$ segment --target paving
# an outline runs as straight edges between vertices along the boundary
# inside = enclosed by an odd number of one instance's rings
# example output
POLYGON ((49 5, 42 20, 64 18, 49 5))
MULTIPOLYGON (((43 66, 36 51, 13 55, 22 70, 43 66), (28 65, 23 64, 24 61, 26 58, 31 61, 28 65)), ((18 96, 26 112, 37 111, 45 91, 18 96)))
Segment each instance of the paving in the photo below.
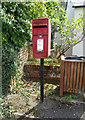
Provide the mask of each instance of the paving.
POLYGON ((85 106, 84 97, 84 93, 83 95, 77 94, 78 98, 79 99, 73 99, 69 101, 67 101, 65 95, 64 96, 60 98, 61 97, 56 97, 56 98, 53 96, 49 96, 46 98, 45 99, 43 103, 40 102, 39 104, 32 108, 29 112, 25 113, 26 114, 22 117, 18 119, 20 119, 24 120, 27 119, 27 120, 31 118, 31 119, 36 120, 34 119, 39 120, 37 119, 44 120, 51 120, 49 119, 54 120, 65 120, 63 119, 68 120, 85 120, 85 106))

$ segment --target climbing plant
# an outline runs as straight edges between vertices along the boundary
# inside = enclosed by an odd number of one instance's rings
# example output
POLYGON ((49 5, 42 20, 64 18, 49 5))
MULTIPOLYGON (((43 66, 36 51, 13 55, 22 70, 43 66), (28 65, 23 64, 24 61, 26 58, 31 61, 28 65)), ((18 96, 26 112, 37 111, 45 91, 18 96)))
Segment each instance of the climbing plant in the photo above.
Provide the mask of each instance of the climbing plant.
MULTIPOLYGON (((32 19, 39 18, 43 18, 47 17, 51 20, 52 30, 52 36, 53 36, 56 29, 57 28, 55 27, 60 25, 57 23, 63 24, 65 17, 65 11, 60 7, 59 3, 55 2, 20 2, 2 2, 2 9, 1 13, 2 25, 2 55, 3 53, 2 59, 3 63, 2 61, 2 88, 3 94, 7 94, 8 90, 9 86, 10 88, 11 78, 13 78, 17 73, 17 68, 19 67, 20 63, 16 62, 18 61, 18 56, 20 49, 21 48, 25 45, 26 45, 27 42, 32 41, 32 19)), ((61 29, 62 26, 58 28, 61 29)))
POLYGON ((21 3, 11 2, 13 3, 7 2, 3 2, 2 5, 2 47, 3 45, 2 50, 3 55, 2 58, 2 72, 2 89, 4 94, 6 94, 9 86, 10 86, 10 82, 11 78, 12 77, 16 75, 17 67, 20 64, 17 64, 18 55, 20 48, 24 46, 26 43, 32 39, 32 19, 38 17, 43 17, 40 15, 44 15, 44 7, 40 7, 40 11, 38 8, 38 7, 43 5, 42 3, 40 4, 38 5, 38 3, 21 3), (36 11, 37 8, 38 10, 36 11))

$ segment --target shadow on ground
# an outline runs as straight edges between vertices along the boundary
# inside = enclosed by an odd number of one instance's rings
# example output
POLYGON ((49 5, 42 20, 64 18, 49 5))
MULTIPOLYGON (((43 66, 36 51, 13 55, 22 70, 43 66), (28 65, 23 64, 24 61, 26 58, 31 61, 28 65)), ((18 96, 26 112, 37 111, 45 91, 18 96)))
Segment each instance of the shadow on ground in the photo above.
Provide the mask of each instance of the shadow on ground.
POLYGON ((80 119, 84 113, 85 109, 85 104, 83 100, 83 95, 81 94, 75 93, 75 96, 77 96, 77 99, 73 100, 73 99, 70 101, 66 101, 66 96, 71 95, 73 94, 71 93, 64 93, 64 96, 63 97, 59 97, 59 88, 55 89, 54 93, 50 95, 45 98, 43 103, 39 102, 39 104, 38 104, 22 116, 19 118, 17 119, 20 120, 29 120, 31 117, 31 120, 36 120, 34 119, 39 120, 37 119, 44 120, 51 120, 49 119, 54 120, 65 120, 63 119, 70 120, 75 120, 73 119, 78 120, 78 119, 80 120, 80 119))

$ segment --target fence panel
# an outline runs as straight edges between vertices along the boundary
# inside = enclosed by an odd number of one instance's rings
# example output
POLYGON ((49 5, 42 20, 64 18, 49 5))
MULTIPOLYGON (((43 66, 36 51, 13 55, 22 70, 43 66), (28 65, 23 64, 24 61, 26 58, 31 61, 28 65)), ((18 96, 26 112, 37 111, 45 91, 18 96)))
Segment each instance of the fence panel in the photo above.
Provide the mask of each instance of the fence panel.
POLYGON ((77 61, 72 60, 74 61, 70 60, 62 60, 61 63, 61 73, 60 88, 60 96, 64 95, 63 94, 63 90, 65 92, 79 92, 84 91, 85 85, 85 61, 75 60, 77 61))

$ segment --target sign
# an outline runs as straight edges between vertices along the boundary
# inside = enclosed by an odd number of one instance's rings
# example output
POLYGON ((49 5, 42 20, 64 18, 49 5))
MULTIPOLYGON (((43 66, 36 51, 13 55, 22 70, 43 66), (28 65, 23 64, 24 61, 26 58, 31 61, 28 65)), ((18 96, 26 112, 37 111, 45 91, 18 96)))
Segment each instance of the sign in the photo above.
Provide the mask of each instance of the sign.
POLYGON ((43 39, 37 39, 37 51, 43 51, 43 39))

